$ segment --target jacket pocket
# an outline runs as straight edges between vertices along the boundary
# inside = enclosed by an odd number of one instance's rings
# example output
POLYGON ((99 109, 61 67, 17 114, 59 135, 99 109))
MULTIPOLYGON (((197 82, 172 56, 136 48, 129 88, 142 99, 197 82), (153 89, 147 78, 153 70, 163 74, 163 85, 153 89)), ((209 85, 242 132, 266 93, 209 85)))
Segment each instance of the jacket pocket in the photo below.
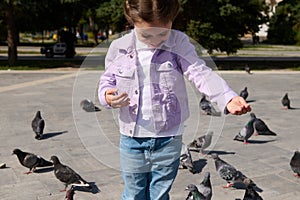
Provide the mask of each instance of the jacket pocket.
POLYGON ((156 71, 161 72, 166 72, 174 70, 174 68, 173 64, 169 61, 165 62, 161 64, 157 64, 156 67, 156 71))
POLYGON ((133 69, 129 69, 125 67, 118 67, 115 72, 115 74, 116 76, 121 78, 130 79, 130 78, 133 79, 134 74, 135 70, 132 68, 133 69))
POLYGON ((118 87, 119 92, 126 92, 131 98, 131 91, 134 89, 131 87, 134 87, 135 72, 134 68, 129 68, 125 66, 121 67, 116 68, 115 72, 116 84, 117 89, 118 87))

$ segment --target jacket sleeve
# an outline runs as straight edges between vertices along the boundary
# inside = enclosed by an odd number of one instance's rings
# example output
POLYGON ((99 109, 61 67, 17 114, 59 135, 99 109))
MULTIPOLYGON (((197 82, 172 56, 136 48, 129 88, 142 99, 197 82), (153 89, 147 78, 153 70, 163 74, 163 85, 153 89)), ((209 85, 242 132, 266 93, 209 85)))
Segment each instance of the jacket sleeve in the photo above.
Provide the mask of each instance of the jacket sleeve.
POLYGON ((112 42, 109 48, 105 58, 105 70, 101 77, 100 78, 98 90, 98 97, 100 104, 107 108, 111 108, 107 103, 105 99, 105 94, 108 89, 115 88, 116 86, 116 81, 115 76, 113 72, 113 66, 112 64, 118 50, 115 46, 114 42, 112 42))
POLYGON ((195 50, 195 48, 189 40, 189 39, 185 34, 178 43, 182 44, 179 49, 175 50, 179 56, 179 60, 183 74, 187 77, 189 81, 193 82, 198 91, 207 95, 211 101, 217 103, 218 107, 224 114, 228 114, 225 109, 227 104, 233 97, 238 96, 218 74, 206 65, 205 61, 198 56, 195 50))

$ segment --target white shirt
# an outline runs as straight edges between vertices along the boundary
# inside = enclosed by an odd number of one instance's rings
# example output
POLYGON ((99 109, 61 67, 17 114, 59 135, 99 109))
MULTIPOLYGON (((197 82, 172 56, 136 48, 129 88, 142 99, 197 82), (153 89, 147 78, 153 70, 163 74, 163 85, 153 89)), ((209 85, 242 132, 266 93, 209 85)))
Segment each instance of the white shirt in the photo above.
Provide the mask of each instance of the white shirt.
POLYGON ((181 135, 183 131, 183 124, 176 126, 172 129, 164 132, 156 133, 154 126, 153 114, 152 111, 151 90, 150 75, 151 61, 155 51, 155 47, 150 47, 142 42, 136 37, 135 40, 136 50, 138 59, 137 60, 138 72, 140 91, 140 95, 139 104, 140 106, 138 114, 137 124, 135 128, 135 137, 158 137, 160 136, 165 137, 170 136, 181 135))

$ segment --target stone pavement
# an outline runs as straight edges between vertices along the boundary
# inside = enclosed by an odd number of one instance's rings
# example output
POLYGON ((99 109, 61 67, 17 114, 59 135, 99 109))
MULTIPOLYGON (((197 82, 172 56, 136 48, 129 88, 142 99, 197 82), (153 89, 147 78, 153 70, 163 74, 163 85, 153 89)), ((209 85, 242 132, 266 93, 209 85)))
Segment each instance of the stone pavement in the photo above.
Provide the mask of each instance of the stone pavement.
MULTIPOLYGON (((52 155, 57 155, 63 163, 71 167, 89 182, 93 182, 100 192, 94 192, 76 191, 74 199, 79 200, 99 199, 108 200, 115 200, 120 199, 123 187, 118 165, 118 142, 119 136, 116 118, 117 114, 116 110, 108 110, 102 107, 100 112, 94 113, 86 113, 79 108, 80 99, 89 98, 99 105, 96 97, 97 83, 102 71, 72 71, 0 71, 0 102, 1 108, 0 119, 0 163, 6 163, 7 168, 0 170, 0 199, 7 200, 63 200, 66 194, 59 191, 65 186, 55 178, 52 169, 39 170, 35 173, 27 175, 22 173, 28 170, 20 165, 15 155, 11 155, 13 149, 17 148, 37 154, 47 159, 52 155), (31 129, 31 121, 38 109, 46 121, 45 134, 45 139, 39 141, 34 139, 34 134, 31 129)), ((228 71, 219 73, 237 93, 247 85, 252 108, 257 117, 262 118, 273 131, 279 134, 275 137, 253 136, 249 145, 234 141, 233 138, 249 119, 249 115, 218 117, 210 117, 202 114, 198 106, 200 96, 188 83, 191 117, 185 124, 184 142, 190 142, 193 138, 203 134, 210 130, 214 130, 213 144, 208 148, 213 152, 219 153, 221 158, 232 164, 255 182, 259 187, 261 196, 266 200, 294 200, 299 199, 300 194, 299 190, 300 180, 294 177, 289 165, 293 152, 300 147, 299 123, 300 105, 300 73, 288 71, 255 71, 251 76, 242 71, 228 71), (294 110, 283 110, 280 101, 286 91, 289 94, 294 110)), ((210 171, 213 188, 213 200, 226 200, 243 199, 244 189, 223 189, 224 182, 216 173, 214 163, 209 156, 199 157, 196 152, 191 152, 195 163, 199 169, 199 173, 193 174, 186 170, 180 170, 171 192, 171 200, 184 200, 188 194, 184 189, 190 183, 199 184, 203 177, 204 172, 210 171)))

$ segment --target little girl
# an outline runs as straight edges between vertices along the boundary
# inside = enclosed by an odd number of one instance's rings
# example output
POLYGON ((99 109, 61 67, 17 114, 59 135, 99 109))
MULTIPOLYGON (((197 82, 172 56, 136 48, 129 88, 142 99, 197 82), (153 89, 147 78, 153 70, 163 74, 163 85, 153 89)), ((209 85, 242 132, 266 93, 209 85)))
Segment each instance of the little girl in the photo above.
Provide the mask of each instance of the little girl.
POLYGON ((120 161, 122 177, 124 184, 123 200, 168 200, 171 187, 177 174, 181 149, 184 121, 189 117, 188 98, 185 84, 184 75, 190 80, 200 92, 206 94, 225 114, 229 113, 237 115, 245 114, 251 110, 250 106, 230 88, 222 78, 206 66, 205 62, 198 57, 194 47, 190 42, 188 37, 182 32, 171 30, 173 21, 178 13, 180 5, 178 0, 126 0, 124 5, 125 15, 129 23, 134 25, 133 31, 112 42, 107 54, 105 62, 105 72, 100 78, 98 94, 100 103, 108 108, 119 108, 120 146, 120 161))

